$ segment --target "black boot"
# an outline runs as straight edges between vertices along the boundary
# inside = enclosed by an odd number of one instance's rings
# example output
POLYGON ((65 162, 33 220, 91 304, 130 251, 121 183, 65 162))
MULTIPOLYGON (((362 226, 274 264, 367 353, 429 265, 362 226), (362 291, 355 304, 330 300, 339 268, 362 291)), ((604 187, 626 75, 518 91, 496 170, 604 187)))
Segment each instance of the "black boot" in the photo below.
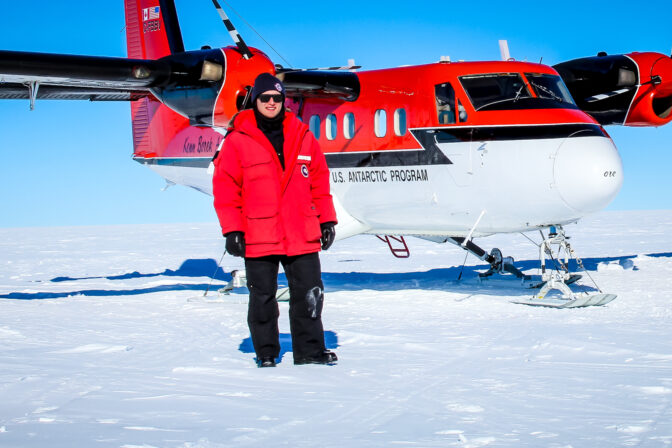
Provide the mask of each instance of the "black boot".
POLYGON ((296 365, 315 364, 334 365, 337 363, 338 359, 335 353, 327 350, 318 355, 314 356, 299 358, 294 360, 294 364, 296 365))
POLYGON ((257 364, 259 368, 268 367, 276 367, 275 359, 273 357, 269 356, 263 356, 265 357, 257 358, 257 364))

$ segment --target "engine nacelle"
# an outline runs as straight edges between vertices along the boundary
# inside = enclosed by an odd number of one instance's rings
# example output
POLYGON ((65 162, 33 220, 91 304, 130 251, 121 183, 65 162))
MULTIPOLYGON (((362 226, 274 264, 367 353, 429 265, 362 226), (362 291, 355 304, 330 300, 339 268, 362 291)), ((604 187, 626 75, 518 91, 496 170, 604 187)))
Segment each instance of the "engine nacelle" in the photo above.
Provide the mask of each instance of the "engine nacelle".
POLYGON ((582 58, 562 63, 554 66, 565 82, 580 109, 592 116, 603 125, 617 124, 629 126, 660 126, 672 121, 672 58, 659 53, 646 52, 623 55, 607 55, 601 52, 597 57, 582 58))
POLYGON ((629 126, 659 126, 669 123, 672 119, 672 58, 656 53, 634 53, 629 55, 640 67, 641 84, 635 96, 626 119, 625 124, 629 126))
POLYGON ((170 75, 151 89, 152 93, 163 103, 181 115, 188 118, 192 126, 213 126, 226 127, 233 116, 244 106, 243 102, 255 79, 262 72, 275 73, 275 66, 264 53, 254 48, 250 48, 253 56, 246 60, 236 47, 227 47, 220 49, 209 49, 172 54, 157 61, 169 67, 170 75))
POLYGON ((224 83, 217 97, 213 111, 213 125, 225 127, 236 113, 244 107, 243 103, 248 93, 252 89, 256 77, 264 71, 275 76, 275 67, 271 60, 262 52, 253 48, 249 48, 254 56, 246 60, 236 47, 227 47, 222 49, 225 59, 224 83))

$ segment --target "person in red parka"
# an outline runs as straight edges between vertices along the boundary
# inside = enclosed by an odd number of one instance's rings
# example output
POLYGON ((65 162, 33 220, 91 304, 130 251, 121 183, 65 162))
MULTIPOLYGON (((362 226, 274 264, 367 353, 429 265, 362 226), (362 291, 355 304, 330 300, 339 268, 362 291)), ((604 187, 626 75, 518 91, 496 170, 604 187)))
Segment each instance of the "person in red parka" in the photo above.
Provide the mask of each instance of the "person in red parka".
POLYGON ((244 257, 249 295, 248 322, 259 367, 273 367, 280 352, 278 321, 279 311, 276 297, 279 263, 283 266, 289 285, 290 296, 289 315, 295 364, 334 364, 337 360, 335 353, 326 350, 321 315, 323 304, 323 288, 318 251, 330 248, 335 236, 334 227, 337 221, 329 184, 329 173, 325 158, 309 128, 284 107, 285 89, 280 80, 266 72, 256 78, 252 93, 253 108, 241 111, 233 118, 219 154, 215 160, 213 183, 214 204, 226 243, 226 249, 231 255, 244 257))

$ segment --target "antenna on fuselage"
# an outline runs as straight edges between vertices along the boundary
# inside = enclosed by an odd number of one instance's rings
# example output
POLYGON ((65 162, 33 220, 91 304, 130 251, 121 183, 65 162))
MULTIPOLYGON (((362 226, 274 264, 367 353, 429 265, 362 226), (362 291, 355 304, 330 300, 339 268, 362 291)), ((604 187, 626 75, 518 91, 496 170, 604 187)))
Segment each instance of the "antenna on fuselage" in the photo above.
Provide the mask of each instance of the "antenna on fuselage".
POLYGON ((501 57, 502 62, 503 61, 507 61, 511 60, 508 44, 508 40, 499 40, 499 45, 501 57))
POLYGON ((249 59, 253 56, 250 50, 233 24, 229 18, 219 4, 217 0, 212 0, 212 1, 234 42, 245 59, 249 59))

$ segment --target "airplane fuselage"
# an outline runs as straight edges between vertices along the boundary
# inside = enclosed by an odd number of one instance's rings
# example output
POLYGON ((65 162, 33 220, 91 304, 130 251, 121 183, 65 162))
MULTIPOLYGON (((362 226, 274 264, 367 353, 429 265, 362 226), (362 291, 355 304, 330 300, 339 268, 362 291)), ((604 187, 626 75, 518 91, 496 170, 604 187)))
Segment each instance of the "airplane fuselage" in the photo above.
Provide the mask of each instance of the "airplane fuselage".
MULTIPOLYGON (((504 232, 515 232, 572 222, 587 214, 604 208, 618 193, 623 181, 621 158, 611 139, 597 122, 577 108, 556 72, 548 66, 517 62, 459 62, 407 67, 356 73, 359 83, 356 99, 309 97, 287 101, 286 106, 308 123, 326 155, 331 172, 332 191, 338 203, 340 222, 349 223, 351 233, 441 236, 463 236, 473 230, 474 236, 504 232)), ((185 126, 166 146, 165 154, 136 154, 137 160, 148 164, 166 179, 211 194, 211 179, 206 167, 223 137, 212 129, 185 126)))

